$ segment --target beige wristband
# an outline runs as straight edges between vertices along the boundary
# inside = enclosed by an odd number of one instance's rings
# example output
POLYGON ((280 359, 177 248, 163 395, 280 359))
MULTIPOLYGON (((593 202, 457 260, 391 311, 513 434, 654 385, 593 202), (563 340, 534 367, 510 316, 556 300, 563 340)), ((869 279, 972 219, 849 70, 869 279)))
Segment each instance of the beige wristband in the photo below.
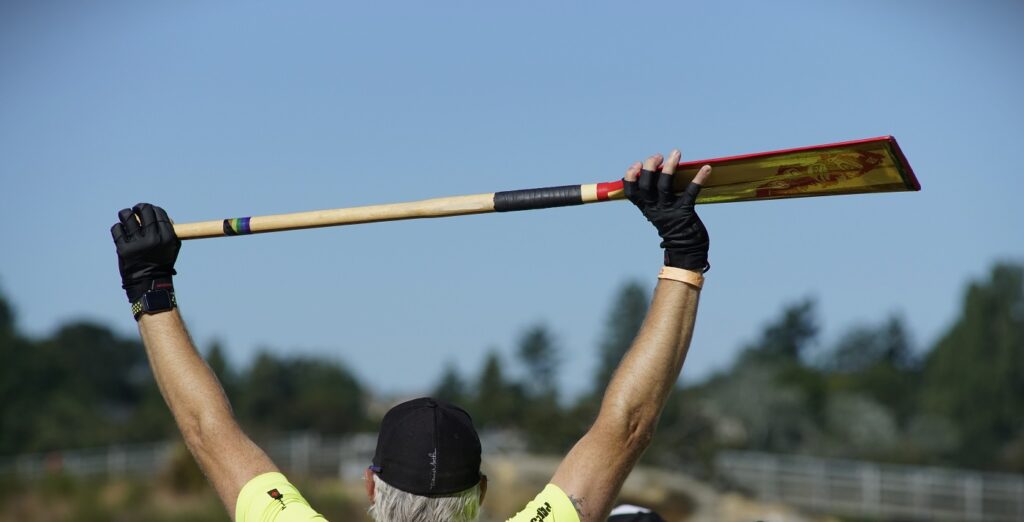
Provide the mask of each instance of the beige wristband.
POLYGON ((663 266, 657 278, 662 279, 667 279, 685 283, 695 287, 698 289, 702 288, 704 281, 704 276, 697 272, 667 266, 663 266))

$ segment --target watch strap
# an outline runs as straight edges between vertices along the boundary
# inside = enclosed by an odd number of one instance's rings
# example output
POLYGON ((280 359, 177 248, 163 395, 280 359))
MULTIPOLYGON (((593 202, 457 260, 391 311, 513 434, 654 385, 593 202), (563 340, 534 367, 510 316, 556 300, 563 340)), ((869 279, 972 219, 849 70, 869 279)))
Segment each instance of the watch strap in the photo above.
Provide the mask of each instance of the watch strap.
MULTIPOLYGON (((146 295, 155 290, 150 290, 131 305, 131 310, 134 318, 137 322, 142 315, 151 311, 145 309, 145 303, 146 295)), ((167 292, 170 303, 170 308, 158 311, 166 311, 177 307, 175 292, 172 290, 156 290, 167 292)))

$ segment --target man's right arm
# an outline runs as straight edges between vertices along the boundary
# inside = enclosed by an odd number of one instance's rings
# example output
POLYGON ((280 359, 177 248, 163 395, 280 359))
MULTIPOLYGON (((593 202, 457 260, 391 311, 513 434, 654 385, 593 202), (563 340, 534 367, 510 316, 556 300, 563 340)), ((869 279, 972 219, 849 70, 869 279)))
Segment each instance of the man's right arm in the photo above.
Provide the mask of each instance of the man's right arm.
MULTIPOLYGON (((582 521, 602 521, 606 519, 623 483, 652 439, 662 408, 681 371, 692 337, 700 293, 699 285, 670 279, 660 279, 655 291, 651 307, 636 338, 615 372, 607 388, 595 423, 570 451, 558 467, 551 481, 566 494, 575 507, 582 521)), ((707 258, 707 232, 692 209, 700 186, 710 173, 710 167, 703 168, 679 200, 671 193, 671 177, 680 158, 678 151, 674 151, 659 173, 655 172, 662 160, 660 155, 650 157, 642 164, 632 165, 625 177, 627 195, 659 230, 667 250, 666 263, 694 272, 704 272, 707 258)))

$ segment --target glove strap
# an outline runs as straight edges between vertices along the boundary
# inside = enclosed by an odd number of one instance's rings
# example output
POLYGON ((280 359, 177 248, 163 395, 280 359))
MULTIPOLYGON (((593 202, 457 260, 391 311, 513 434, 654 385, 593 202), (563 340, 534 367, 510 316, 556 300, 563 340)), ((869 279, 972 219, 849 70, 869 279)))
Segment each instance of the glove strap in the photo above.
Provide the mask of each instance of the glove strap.
POLYGON ((661 246, 665 248, 664 255, 664 262, 665 266, 673 267, 705 273, 709 271, 711 266, 707 259, 707 253, 700 254, 696 255, 682 251, 667 248, 664 241, 661 246))
POLYGON ((688 284, 700 290, 704 283, 704 276, 697 272, 668 266, 664 266, 659 273, 658 278, 676 281, 688 284))
POLYGON ((177 305, 173 284, 170 278, 162 278, 151 282, 147 291, 143 293, 140 297, 131 303, 132 314, 137 322, 143 314, 150 313, 156 313, 174 309, 177 305))

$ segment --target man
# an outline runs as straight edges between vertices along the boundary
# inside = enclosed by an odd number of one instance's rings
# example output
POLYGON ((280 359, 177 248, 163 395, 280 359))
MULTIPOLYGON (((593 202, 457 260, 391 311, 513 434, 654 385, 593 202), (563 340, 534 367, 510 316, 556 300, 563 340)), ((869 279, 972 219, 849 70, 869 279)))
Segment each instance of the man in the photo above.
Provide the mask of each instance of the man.
MULTIPOLYGON (((592 427, 568 453, 543 491, 510 521, 604 521, 624 481, 651 440, 661 409, 679 374, 690 344, 704 272, 708 269, 709 235, 694 210, 694 202, 711 168, 705 165, 682 194, 672 193, 672 177, 681 157, 674 150, 666 162, 657 154, 626 169, 623 191, 661 235, 665 261, 648 315, 629 352, 623 358, 605 392, 600 411, 592 427)), ((218 380, 198 354, 176 308, 172 279, 180 245, 167 214, 158 207, 141 203, 132 209, 122 209, 111 231, 117 250, 122 281, 138 325, 158 385, 188 446, 227 509, 238 522, 282 522, 322 520, 261 449, 239 429, 218 380)), ((423 521, 474 521, 486 493, 486 477, 480 473, 480 443, 468 413, 453 405, 423 397, 394 407, 383 419, 373 463, 365 472, 366 488, 374 520, 400 522, 423 521)))

